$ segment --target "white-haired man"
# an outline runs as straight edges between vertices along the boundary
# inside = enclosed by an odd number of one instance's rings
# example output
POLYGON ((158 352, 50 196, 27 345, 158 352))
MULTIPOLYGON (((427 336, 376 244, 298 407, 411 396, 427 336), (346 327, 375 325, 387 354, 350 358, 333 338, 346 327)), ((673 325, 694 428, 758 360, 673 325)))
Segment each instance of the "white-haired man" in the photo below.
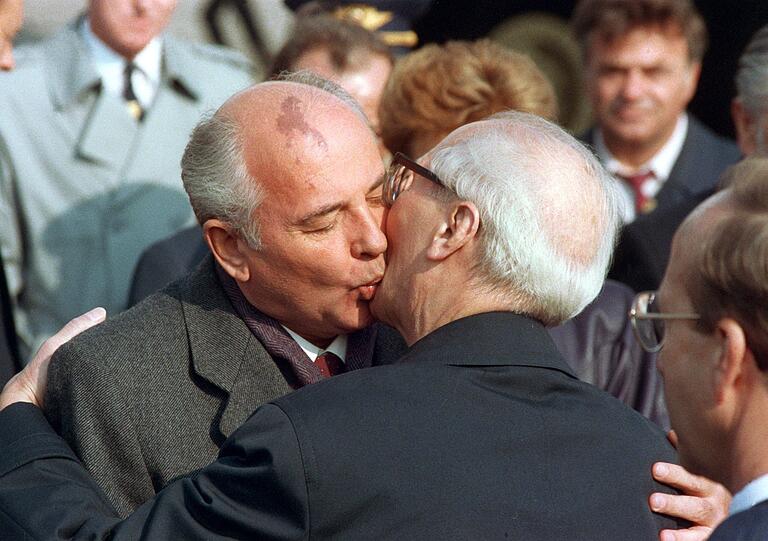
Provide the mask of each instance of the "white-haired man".
MULTIPOLYGON (((578 380, 557 352, 544 327, 577 314, 598 292, 603 282, 619 220, 614 184, 590 152, 559 128, 531 114, 507 113, 458 129, 418 163, 397 154, 384 189, 389 267, 372 305, 376 315, 396 326, 412 347, 399 364, 343 375, 298 391, 260 408, 224 446, 215 464, 171 485, 122 523, 101 501, 85 471, 53 436, 37 409, 20 403, 0 412, 0 430, 10 449, 0 460, 0 523, 42 538, 77 525, 77 535, 113 538, 161 538, 173 535, 187 539, 259 538, 368 539, 652 539, 671 519, 649 512, 646 499, 655 487, 648 474, 652 461, 674 453, 657 427, 607 394, 578 380), (67 494, 66 511, 47 503, 67 494), (38 426, 38 438, 26 431, 38 426)), ((15 400, 12 390, 1 397, 0 407, 15 400)))

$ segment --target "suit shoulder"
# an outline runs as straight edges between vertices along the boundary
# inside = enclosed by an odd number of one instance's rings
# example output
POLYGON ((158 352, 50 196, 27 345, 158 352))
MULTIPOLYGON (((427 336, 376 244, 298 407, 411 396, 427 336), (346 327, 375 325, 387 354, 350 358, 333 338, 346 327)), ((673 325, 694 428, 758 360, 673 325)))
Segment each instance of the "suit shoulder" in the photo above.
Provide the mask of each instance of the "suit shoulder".
POLYGON ((187 42, 183 42, 183 46, 187 47, 191 55, 195 56, 197 59, 221 66, 223 65, 235 70, 247 73, 251 73, 254 68, 253 64, 245 55, 234 49, 220 45, 212 44, 187 42))
POLYGON ((732 163, 739 160, 741 156, 741 152, 736 142, 731 139, 724 136, 720 135, 694 117, 690 116, 691 129, 691 134, 699 140, 696 146, 697 151, 703 154, 714 153, 714 156, 723 162, 732 163))
POLYGON ((175 294, 175 288, 171 287, 154 294, 132 308, 117 315, 79 335, 61 347, 54 357, 54 365, 66 365, 80 373, 87 369, 115 369, 120 366, 129 366, 142 361, 162 344, 173 341, 183 340, 186 332, 180 302, 175 294))
POLYGON ((5 72, 0 71, 0 97, 15 96, 29 96, 29 92, 40 92, 45 90, 44 48, 39 45, 30 45, 14 49, 14 57, 17 65, 13 70, 5 72))
POLYGON ((710 538, 710 541, 760 541, 765 539, 765 534, 768 529, 768 501, 764 501, 744 511, 734 514, 727 519, 715 530, 710 538))

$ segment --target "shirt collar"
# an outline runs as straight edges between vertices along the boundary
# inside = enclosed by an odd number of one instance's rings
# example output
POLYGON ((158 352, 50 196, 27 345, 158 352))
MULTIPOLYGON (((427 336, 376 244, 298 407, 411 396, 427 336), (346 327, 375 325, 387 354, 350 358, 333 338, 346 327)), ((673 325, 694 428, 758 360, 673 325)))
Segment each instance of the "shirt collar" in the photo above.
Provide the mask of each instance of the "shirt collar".
POLYGON ((764 474, 749 483, 736 494, 734 496, 730 505, 729 514, 732 515, 748 509, 761 502, 768 499, 768 474, 764 474))
POLYGON ((347 335, 338 335, 327 348, 323 349, 316 346, 299 335, 287 327, 281 324, 281 325, 297 343, 308 356, 313 363, 321 353, 330 352, 336 355, 341 361, 345 361, 347 346, 347 335))
MULTIPOLYGON (((108 89, 116 88, 118 93, 122 92, 123 75, 126 59, 110 48, 93 33, 88 17, 85 18, 80 30, 87 49, 91 55, 94 67, 101 77, 103 82, 108 89)), ((156 87, 160 82, 162 55, 162 36, 156 36, 133 58, 133 63, 152 85, 156 87)))
POLYGON ((627 176, 636 172, 652 171, 655 177, 662 182, 668 178, 684 144, 689 122, 687 113, 683 113, 678 117, 674 131, 662 148, 649 160, 633 171, 611 154, 606 145, 601 130, 597 128, 594 134, 594 146, 598 157, 608 171, 614 175, 619 174, 627 176))

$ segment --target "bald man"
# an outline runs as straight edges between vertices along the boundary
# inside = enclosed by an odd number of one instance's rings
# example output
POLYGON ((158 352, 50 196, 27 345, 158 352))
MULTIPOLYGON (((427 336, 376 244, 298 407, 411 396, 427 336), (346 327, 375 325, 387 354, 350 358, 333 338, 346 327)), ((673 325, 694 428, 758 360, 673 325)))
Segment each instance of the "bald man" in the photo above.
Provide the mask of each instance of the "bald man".
POLYGON ((374 323, 368 305, 383 275, 386 240, 380 228, 383 209, 379 200, 384 171, 374 135, 357 103, 334 84, 307 74, 257 85, 230 98, 216 114, 197 125, 182 159, 182 176, 186 190, 212 255, 187 277, 63 347, 51 371, 47 401, 47 415, 80 457, 120 514, 126 515, 172 480, 212 461, 224 440, 261 404, 339 372, 390 362, 405 349, 397 333, 374 323))
MULTIPOLYGON (((604 278, 618 224, 617 199, 612 182, 589 151, 561 129, 535 116, 510 112, 459 129, 417 162, 397 153, 383 191, 388 267, 372 305, 375 314, 397 327, 412 348, 399 364, 346 374, 300 390, 260 408, 224 445, 216 463, 172 485, 122 523, 102 501, 85 471, 50 431, 38 410, 28 404, 14 404, 0 412, 0 433, 10 441, 7 455, 0 459, 0 527, 42 538, 76 528, 82 538, 139 539, 524 539, 528 540, 595 539, 649 540, 673 520, 650 512, 646 499, 655 486, 647 473, 653 460, 675 454, 658 428, 622 403, 574 377, 544 329, 578 312, 598 293, 604 278)), ((346 204, 321 205, 335 217, 315 225, 343 230, 354 227, 364 236, 368 223, 354 197, 346 204)), ((311 116, 297 115, 289 130, 303 126, 301 138, 321 154, 334 154, 337 148, 311 116)), ((366 186, 362 180, 341 182, 339 197, 346 198, 352 185, 366 186)), ((342 159, 333 172, 344 177, 349 164, 342 159)), ((320 171, 305 187, 313 192, 324 173, 320 171)), ((12 401, 8 387, 0 396, 0 408, 12 401)), ((262 222, 264 247, 274 236, 262 222)))

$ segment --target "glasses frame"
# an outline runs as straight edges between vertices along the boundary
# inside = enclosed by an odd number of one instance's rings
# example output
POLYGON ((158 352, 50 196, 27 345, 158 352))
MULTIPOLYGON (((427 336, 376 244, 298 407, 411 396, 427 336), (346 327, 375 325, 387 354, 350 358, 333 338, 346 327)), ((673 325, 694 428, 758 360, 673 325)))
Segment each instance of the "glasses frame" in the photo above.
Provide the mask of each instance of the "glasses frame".
POLYGON ((634 334, 639 343, 644 350, 650 353, 655 353, 661 350, 664 344, 666 336, 666 328, 657 345, 651 345, 644 342, 643 336, 638 326, 638 321, 669 320, 697 320, 701 318, 700 314, 692 313, 676 313, 648 312, 642 313, 638 310, 641 300, 645 299, 645 307, 649 306, 657 295, 657 291, 645 291, 637 293, 633 300, 629 315, 634 334))
POLYGON ((427 168, 422 166, 401 152, 396 152, 393 157, 388 173, 385 185, 382 191, 382 201, 386 207, 391 208, 395 201, 404 190, 399 189, 398 177, 402 178, 402 171, 408 170, 444 188, 445 185, 438 175, 427 168))

